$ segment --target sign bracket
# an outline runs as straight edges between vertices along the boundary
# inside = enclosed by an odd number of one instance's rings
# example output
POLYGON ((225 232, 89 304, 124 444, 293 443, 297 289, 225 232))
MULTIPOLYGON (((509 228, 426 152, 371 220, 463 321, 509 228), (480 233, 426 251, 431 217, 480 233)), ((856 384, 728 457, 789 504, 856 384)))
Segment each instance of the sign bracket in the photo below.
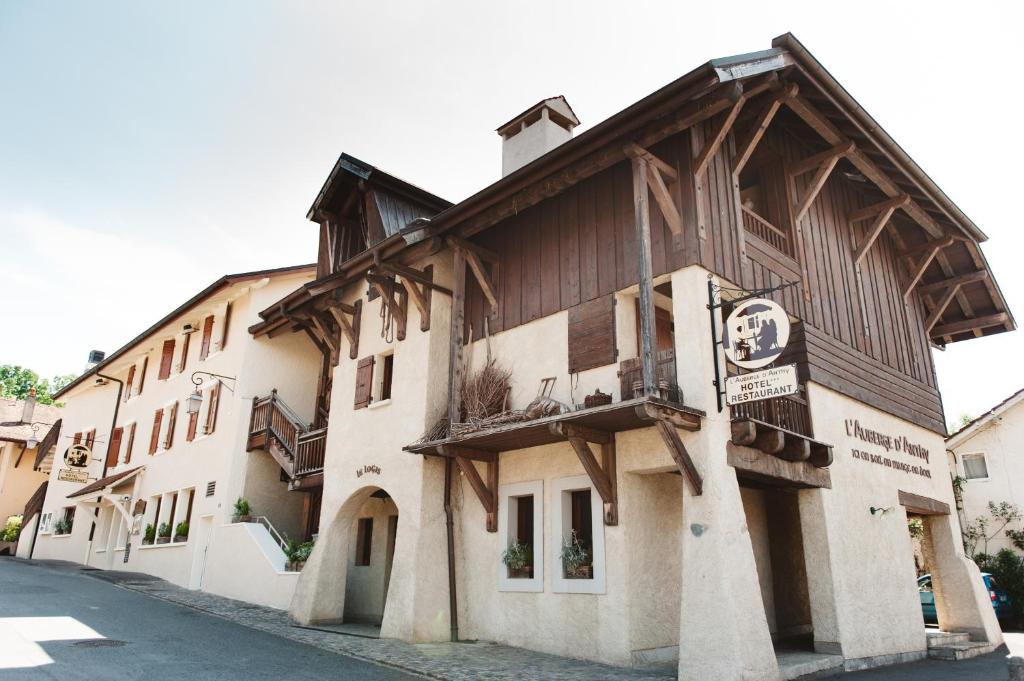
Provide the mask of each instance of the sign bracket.
POLYGON ((714 275, 709 274, 707 278, 708 302, 706 306, 709 312, 711 325, 712 345, 712 356, 714 372, 714 379, 712 383, 716 391, 716 398, 718 413, 722 412, 724 408, 724 398, 726 393, 720 364, 718 347, 723 345, 723 339, 719 337, 718 328, 719 319, 715 311, 723 308, 726 304, 733 306, 751 299, 763 297, 768 294, 798 285, 799 281, 785 282, 777 286, 753 290, 725 287, 715 283, 714 275), (736 292, 744 294, 723 302, 720 294, 724 291, 736 292))

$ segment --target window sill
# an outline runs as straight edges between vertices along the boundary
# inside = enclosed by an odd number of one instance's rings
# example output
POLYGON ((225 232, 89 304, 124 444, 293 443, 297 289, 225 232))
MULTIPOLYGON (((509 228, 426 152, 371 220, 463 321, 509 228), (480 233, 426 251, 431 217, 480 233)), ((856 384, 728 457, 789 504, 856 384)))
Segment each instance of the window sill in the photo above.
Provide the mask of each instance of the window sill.
POLYGON ((538 577, 532 578, 499 578, 498 591, 512 593, 542 593, 544 590, 543 578, 538 577))
POLYGON ((182 547, 187 546, 187 542, 178 542, 176 543, 171 542, 163 544, 152 544, 140 545, 139 550, 162 549, 170 548, 175 547, 182 547))
POLYGON ((73 534, 69 532, 69 533, 62 534, 58 534, 54 533, 48 534, 53 538, 70 538, 73 534))
POLYGON ((366 408, 371 409, 381 408, 390 405, 393 399, 389 398, 384 400, 370 402, 366 408))

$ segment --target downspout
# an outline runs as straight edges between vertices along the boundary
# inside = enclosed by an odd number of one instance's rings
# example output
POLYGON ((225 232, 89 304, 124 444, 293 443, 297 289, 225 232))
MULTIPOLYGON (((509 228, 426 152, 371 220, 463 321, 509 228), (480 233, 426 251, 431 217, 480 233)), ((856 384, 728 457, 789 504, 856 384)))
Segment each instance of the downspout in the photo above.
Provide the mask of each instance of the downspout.
MULTIPOLYGON (((110 429, 108 437, 108 449, 115 428, 119 412, 124 384, 121 380, 97 372, 96 377, 112 381, 118 383, 118 391, 110 429)), ((99 506, 94 511, 94 519, 91 526, 88 540, 89 542, 89 553, 91 553, 91 545, 93 540, 99 512, 99 506)), ((108 458, 104 455, 103 462, 103 469, 100 478, 106 478, 108 469, 107 463, 108 458)))
POLYGON ((457 642, 459 638, 455 565, 454 525, 453 520, 453 512, 451 502, 451 493, 453 470, 453 459, 445 457, 444 506, 446 521, 448 566, 449 603, 451 632, 450 637, 451 642, 457 642))

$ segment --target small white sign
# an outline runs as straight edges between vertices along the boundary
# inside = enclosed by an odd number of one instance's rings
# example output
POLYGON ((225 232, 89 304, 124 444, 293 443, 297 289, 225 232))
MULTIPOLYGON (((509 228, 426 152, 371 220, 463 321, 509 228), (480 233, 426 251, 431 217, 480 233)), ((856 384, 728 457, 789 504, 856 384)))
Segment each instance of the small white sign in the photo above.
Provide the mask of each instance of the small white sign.
POLYGON ((77 483, 84 483, 89 481, 88 471, 65 468, 63 468, 58 471, 58 480, 63 481, 77 483))
POLYGON ((773 301, 766 299, 752 299, 739 304, 728 317, 723 328, 723 346, 728 359, 737 366, 747 369, 759 369, 775 361, 782 353, 788 341, 790 330, 789 317, 783 308, 773 301))
POLYGON ((778 367, 726 378, 726 404, 731 405, 783 396, 796 393, 799 388, 795 364, 778 367))

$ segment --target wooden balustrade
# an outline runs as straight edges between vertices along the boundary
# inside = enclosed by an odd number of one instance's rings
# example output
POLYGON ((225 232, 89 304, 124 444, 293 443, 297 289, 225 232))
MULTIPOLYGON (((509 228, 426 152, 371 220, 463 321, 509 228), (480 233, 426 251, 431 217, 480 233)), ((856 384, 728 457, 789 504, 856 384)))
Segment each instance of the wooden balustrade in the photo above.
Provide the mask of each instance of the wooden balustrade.
POLYGON ((322 471, 324 466, 326 446, 327 428, 319 429, 298 435, 297 448, 295 459, 295 475, 303 475, 322 471))
POLYGON ((796 394, 734 405, 730 407, 732 419, 753 419, 779 427, 809 438, 813 438, 809 406, 801 388, 801 392, 796 394))
POLYGON ((776 249, 788 255, 793 255, 788 234, 773 225, 756 213, 746 208, 741 206, 743 225, 746 231, 753 234, 776 249))
POLYGON ((287 404, 282 401, 274 390, 269 396, 254 399, 250 419, 249 438, 264 436, 263 444, 267 447, 272 436, 293 462, 293 476, 297 477, 322 471, 324 464, 327 427, 311 431, 287 404))

